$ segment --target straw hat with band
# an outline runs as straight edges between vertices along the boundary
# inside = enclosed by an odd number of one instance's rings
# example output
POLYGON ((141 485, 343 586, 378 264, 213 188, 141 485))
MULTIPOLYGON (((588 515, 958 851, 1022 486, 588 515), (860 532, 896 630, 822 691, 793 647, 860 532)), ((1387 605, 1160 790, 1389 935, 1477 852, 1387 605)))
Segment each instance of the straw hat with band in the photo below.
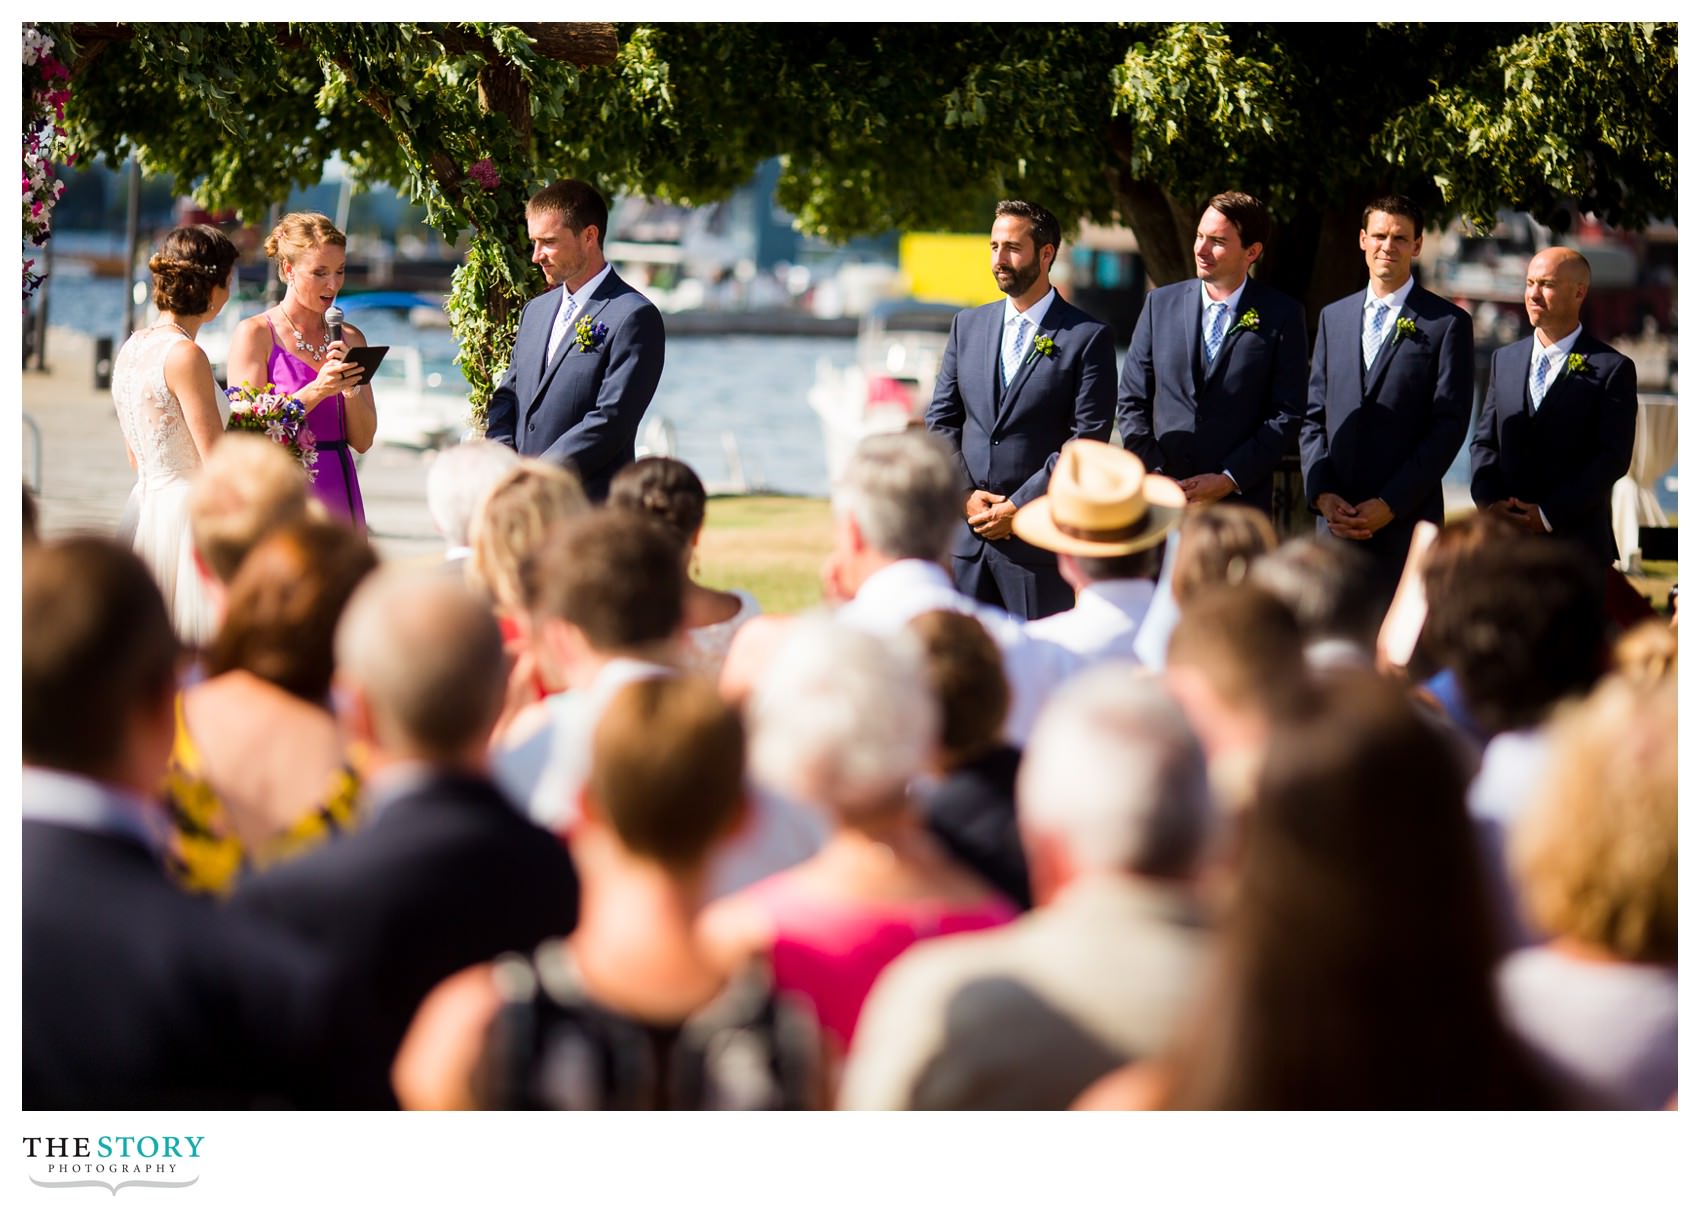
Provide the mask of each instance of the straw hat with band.
POLYGON ((1116 556, 1137 552, 1161 542, 1178 523, 1186 506, 1185 493, 1173 479, 1147 473, 1139 456, 1117 446, 1090 439, 1075 439, 1063 446, 1050 479, 1047 493, 1019 509, 1013 520, 1014 535, 1042 549, 1082 556, 1116 556))

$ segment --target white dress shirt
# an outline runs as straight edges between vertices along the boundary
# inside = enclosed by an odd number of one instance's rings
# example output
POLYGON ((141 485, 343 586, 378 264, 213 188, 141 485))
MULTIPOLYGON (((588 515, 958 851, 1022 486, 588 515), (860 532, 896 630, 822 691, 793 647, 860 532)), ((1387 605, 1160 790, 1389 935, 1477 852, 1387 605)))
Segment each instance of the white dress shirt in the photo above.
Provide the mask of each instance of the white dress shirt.
POLYGON ((1201 348, 1206 347, 1210 324, 1210 308, 1219 302, 1226 306, 1226 314, 1229 324, 1224 328, 1223 337, 1225 341, 1239 302, 1250 276, 1242 279, 1239 285, 1225 299, 1219 300, 1212 298, 1209 292, 1207 283, 1200 281, 1202 308, 1200 321, 1201 327, 1201 348))
POLYGON ((1531 388, 1531 403, 1537 411, 1545 399, 1535 399, 1533 390, 1537 364, 1544 359, 1547 363, 1544 392, 1549 393, 1564 368, 1565 362, 1582 332, 1582 327, 1579 323, 1570 333, 1549 345, 1543 344, 1543 339, 1538 329, 1534 335, 1527 378, 1531 388))
POLYGON ((21 778, 21 808, 23 819, 79 829, 136 842, 157 854, 163 852, 170 832, 161 808, 129 791, 69 772, 48 767, 24 765, 21 778))
POLYGON ((1053 286, 1044 296, 1023 312, 1017 309, 1012 298, 1006 296, 1004 302, 1003 331, 1007 332, 1008 328, 1019 318, 1024 317, 1029 321, 1035 334, 1042 325, 1044 317, 1048 312, 1050 306, 1058 294, 1053 286))
POLYGON ((1095 582, 1080 590, 1076 606, 1071 610, 1027 622, 1024 627, 1029 636, 1053 643, 1075 655, 1084 664, 1110 659, 1135 660, 1134 641, 1155 594, 1155 581, 1147 579, 1117 579, 1095 582))
POLYGON ((853 600, 838 608, 837 619, 875 635, 892 635, 902 630, 913 617, 931 610, 945 610, 976 616, 999 646, 1011 692, 1011 703, 1003 734, 1015 746, 1023 746, 1045 698, 1073 671, 1077 659, 1054 643, 1028 636, 1021 623, 1005 612, 959 593, 941 565, 916 558, 897 561, 871 575, 860 587, 853 600))
POLYGON ((602 269, 574 292, 568 292, 563 284, 561 297, 551 331, 551 336, 546 353, 546 365, 552 362, 573 321, 612 269, 611 264, 605 263, 602 269))
POLYGON ((1415 279, 1413 275, 1399 288, 1387 296, 1376 296, 1372 287, 1366 287, 1360 331, 1367 332, 1371 326, 1372 308, 1379 303, 1389 306, 1378 349, 1385 348, 1390 337, 1396 330, 1398 317, 1415 285, 1415 279))

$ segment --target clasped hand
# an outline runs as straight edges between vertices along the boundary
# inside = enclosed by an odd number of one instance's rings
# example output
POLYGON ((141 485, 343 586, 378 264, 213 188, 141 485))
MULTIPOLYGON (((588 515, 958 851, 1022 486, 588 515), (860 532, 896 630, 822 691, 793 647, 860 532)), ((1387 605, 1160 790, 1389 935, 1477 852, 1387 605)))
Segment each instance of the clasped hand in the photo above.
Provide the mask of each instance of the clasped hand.
POLYGON ((1330 532, 1341 539, 1366 540, 1393 520, 1394 513, 1382 498, 1372 498, 1353 506, 1335 493, 1323 493, 1317 497, 1316 506, 1328 525, 1330 532))
POLYGON ((1545 534, 1547 528, 1540 518, 1538 505, 1532 503, 1524 502, 1514 496, 1504 500, 1495 502, 1488 507, 1488 511, 1534 533, 1545 534))
POLYGON ((1008 538, 1012 533, 1012 521, 1017 508, 1005 496, 984 490, 974 490, 965 501, 965 515, 969 525, 980 538, 988 540, 1000 540, 1008 538))

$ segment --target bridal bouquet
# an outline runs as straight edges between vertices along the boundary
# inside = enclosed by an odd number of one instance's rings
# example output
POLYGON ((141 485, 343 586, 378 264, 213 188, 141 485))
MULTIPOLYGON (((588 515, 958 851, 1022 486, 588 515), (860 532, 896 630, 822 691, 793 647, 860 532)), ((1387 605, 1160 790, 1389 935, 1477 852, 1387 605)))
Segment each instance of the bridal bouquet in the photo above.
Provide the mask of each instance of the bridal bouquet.
POLYGON ((262 393, 245 382, 239 387, 230 387, 225 391, 232 408, 226 430, 252 432, 268 438, 283 447, 302 465, 309 483, 315 480, 318 455, 314 436, 307 422, 307 409, 298 399, 275 391, 269 382, 262 393))

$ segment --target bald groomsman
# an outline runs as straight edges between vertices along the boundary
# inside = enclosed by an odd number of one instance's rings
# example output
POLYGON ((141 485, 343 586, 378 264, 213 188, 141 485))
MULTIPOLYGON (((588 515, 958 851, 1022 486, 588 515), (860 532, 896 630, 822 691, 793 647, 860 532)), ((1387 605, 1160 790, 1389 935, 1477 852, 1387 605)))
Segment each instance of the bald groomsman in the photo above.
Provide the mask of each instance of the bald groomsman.
POLYGON ((1472 444, 1472 495, 1478 507, 1503 516, 1536 533, 1553 533, 1582 544, 1596 560, 1609 565, 1619 557, 1611 521, 1610 497, 1613 485, 1629 469, 1637 423, 1637 381, 1633 362, 1583 330, 1578 317, 1590 283, 1590 265, 1581 254, 1569 248, 1551 248, 1538 253, 1528 265, 1524 303, 1535 333, 1494 352, 1487 393, 1472 444))
POLYGON ((1141 457, 1149 470, 1178 480, 1189 502, 1206 503, 1230 497, 1270 511, 1273 472, 1294 441, 1305 405, 1307 351, 1303 310, 1295 300, 1251 278, 1248 273, 1264 251, 1271 223, 1262 201, 1248 194, 1231 190, 1213 197, 1198 222, 1194 247, 1197 282, 1175 283, 1150 292, 1142 309, 1120 379, 1116 415, 1124 446, 1141 457))

